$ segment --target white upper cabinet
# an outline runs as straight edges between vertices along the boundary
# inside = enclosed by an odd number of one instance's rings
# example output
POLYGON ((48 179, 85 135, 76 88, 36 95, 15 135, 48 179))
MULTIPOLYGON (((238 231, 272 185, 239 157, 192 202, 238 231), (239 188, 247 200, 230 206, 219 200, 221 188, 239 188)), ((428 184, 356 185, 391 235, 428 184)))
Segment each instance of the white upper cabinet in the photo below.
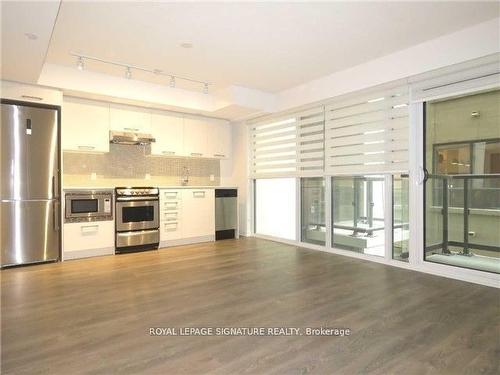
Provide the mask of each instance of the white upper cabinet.
POLYGON ((228 121, 220 120, 214 120, 209 123, 208 141, 209 149, 209 157, 225 159, 229 158, 231 155, 231 130, 230 125, 228 121))
POLYGON ((209 153, 208 140, 207 138, 208 134, 208 125, 206 121, 198 119, 188 118, 184 118, 184 145, 183 147, 184 151, 184 155, 188 156, 199 157, 212 157, 209 153))
POLYGON ((22 84, 15 82, 2 80, 0 83, 0 88, 2 99, 6 99, 17 100, 27 102, 39 103, 53 105, 61 106, 63 99, 62 91, 56 90, 34 85, 22 84))
POLYGON ((151 111, 146 109, 116 104, 110 104, 110 126, 111 130, 144 133, 150 133, 151 129, 151 111))
POLYGON ((62 110, 62 148, 65 150, 87 152, 109 152, 109 119, 110 109, 108 103, 74 98, 64 98, 62 110))
POLYGON ((95 152, 109 152, 109 130, 152 134, 156 141, 151 144, 151 154, 162 156, 181 156, 226 159, 231 157, 231 127, 228 121, 205 118, 178 115, 159 110, 150 110, 132 106, 75 98, 65 98, 62 113, 62 142, 64 150, 95 152))
POLYGON ((151 154, 153 155, 174 156, 183 155, 183 118, 165 114, 165 113, 153 110, 151 120, 151 132, 156 141, 151 146, 151 154))

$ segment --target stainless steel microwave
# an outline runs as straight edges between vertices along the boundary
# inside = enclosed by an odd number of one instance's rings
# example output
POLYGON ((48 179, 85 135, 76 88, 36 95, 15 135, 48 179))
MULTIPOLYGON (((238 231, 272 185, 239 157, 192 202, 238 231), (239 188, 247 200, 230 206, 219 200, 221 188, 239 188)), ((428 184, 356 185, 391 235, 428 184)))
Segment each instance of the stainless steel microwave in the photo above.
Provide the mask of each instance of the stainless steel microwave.
POLYGON ((112 220, 113 218, 113 190, 79 190, 77 191, 70 191, 65 193, 65 222, 99 221, 112 220))

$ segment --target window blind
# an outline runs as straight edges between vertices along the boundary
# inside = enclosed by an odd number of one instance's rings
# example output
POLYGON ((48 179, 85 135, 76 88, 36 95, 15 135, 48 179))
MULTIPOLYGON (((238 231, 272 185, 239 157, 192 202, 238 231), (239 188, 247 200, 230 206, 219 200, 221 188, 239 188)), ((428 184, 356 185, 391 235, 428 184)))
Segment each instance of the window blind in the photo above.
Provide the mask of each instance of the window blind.
POLYGON ((324 151, 324 112, 323 107, 317 107, 305 111, 257 122, 250 125, 250 141, 251 159, 250 173, 252 177, 289 176, 298 176, 315 174, 323 172, 324 151))
POLYGON ((404 85, 399 87, 386 90, 351 95, 349 99, 337 100, 325 107, 325 171, 330 174, 341 174, 387 172, 399 172, 408 170, 408 137, 409 133, 408 98, 408 86, 404 85))
POLYGON ((297 121, 298 141, 297 147, 298 151, 298 174, 302 176, 318 174, 322 174, 324 170, 324 107, 321 106, 299 113, 296 118, 297 121))

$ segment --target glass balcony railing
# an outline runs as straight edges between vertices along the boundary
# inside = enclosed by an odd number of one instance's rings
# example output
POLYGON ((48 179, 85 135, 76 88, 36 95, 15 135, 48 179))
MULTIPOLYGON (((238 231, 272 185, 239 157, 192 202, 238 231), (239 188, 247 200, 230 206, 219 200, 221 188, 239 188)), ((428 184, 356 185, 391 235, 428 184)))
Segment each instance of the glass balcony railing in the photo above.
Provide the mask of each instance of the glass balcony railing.
POLYGON ((430 191, 426 192, 425 229, 426 237, 425 260, 491 272, 500 273, 500 174, 467 174, 465 175, 430 175, 426 184, 430 191))

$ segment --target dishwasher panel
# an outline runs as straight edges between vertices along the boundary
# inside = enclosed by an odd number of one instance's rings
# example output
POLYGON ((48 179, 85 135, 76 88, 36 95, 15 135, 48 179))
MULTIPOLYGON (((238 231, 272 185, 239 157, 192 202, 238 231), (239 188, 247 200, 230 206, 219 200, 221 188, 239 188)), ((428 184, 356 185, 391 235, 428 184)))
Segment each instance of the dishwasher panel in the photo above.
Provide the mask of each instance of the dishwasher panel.
POLYGON ((216 240, 235 238, 238 223, 237 210, 237 189, 215 189, 215 232, 216 240))

